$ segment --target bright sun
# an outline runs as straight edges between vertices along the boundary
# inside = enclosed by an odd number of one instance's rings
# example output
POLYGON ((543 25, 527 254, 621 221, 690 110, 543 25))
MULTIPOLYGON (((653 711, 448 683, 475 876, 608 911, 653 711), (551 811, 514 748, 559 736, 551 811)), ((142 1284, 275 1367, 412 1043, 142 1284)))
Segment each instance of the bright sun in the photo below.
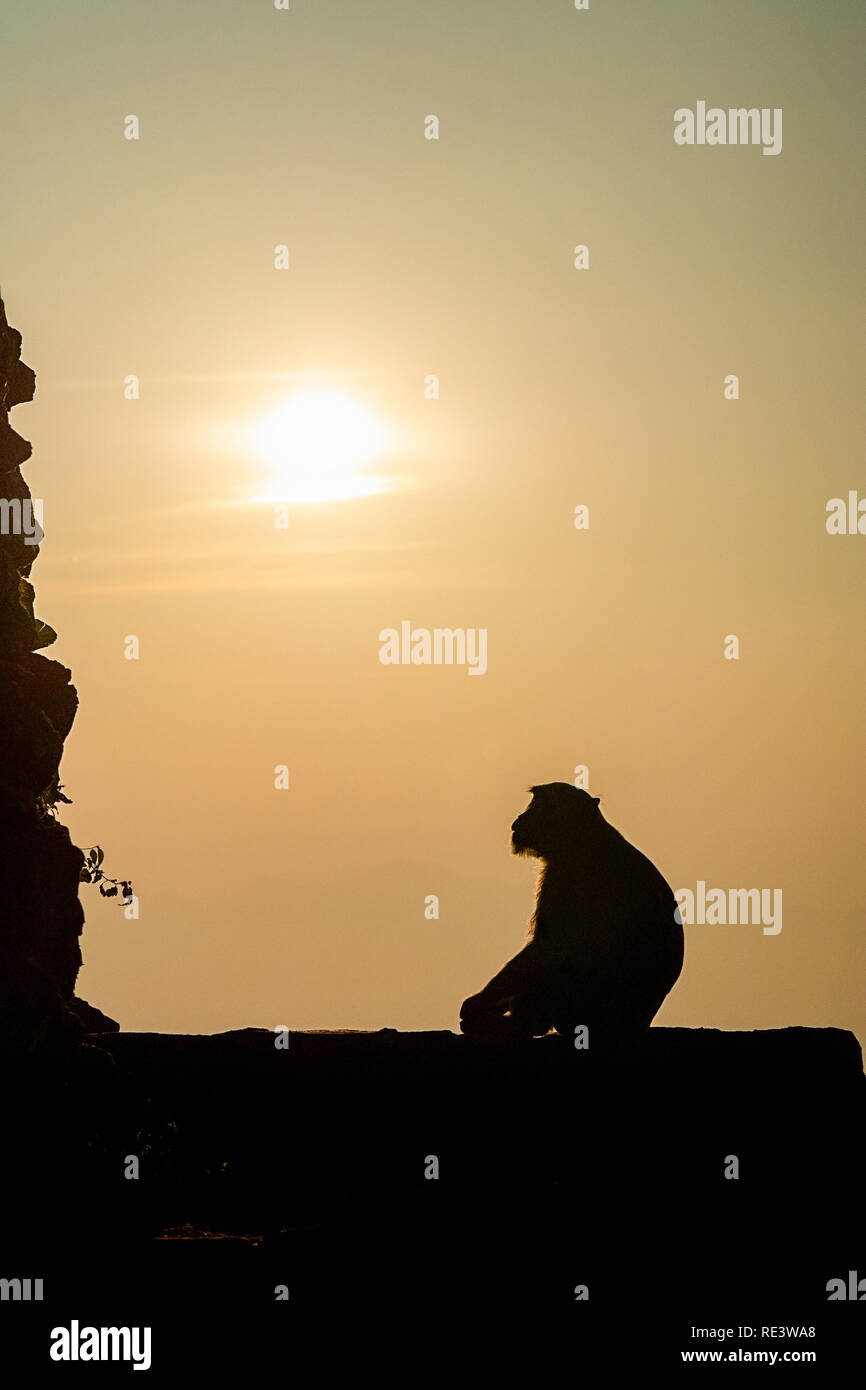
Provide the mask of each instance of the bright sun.
POLYGON ((328 388, 307 388, 296 393, 275 411, 252 427, 251 444, 270 469, 266 493, 255 500, 302 504, 365 496, 386 490, 386 479, 365 474, 363 469, 383 453, 389 440, 386 430, 363 406, 342 392, 328 388))

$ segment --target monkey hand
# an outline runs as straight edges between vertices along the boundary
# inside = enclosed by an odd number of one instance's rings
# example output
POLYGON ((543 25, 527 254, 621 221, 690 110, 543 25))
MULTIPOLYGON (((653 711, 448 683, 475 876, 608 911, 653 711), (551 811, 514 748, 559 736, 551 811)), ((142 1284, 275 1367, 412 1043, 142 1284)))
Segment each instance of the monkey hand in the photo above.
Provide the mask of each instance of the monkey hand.
POLYGON ((494 1038, 504 1038, 512 1035, 512 1024, 507 1012, 510 1001, 506 999, 495 1000, 483 991, 467 998, 462 1004, 460 1012, 460 1026, 463 1033, 468 1036, 494 1038))

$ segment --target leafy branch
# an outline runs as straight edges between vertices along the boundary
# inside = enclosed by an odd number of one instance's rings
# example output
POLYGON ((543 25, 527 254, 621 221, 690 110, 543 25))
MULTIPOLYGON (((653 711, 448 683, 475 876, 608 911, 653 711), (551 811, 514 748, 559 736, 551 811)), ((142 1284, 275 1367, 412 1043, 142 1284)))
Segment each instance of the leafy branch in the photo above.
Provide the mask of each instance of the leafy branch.
MULTIPOLYGON (((100 894, 104 897, 119 897, 120 905, 128 905, 133 901, 132 882, 128 880, 120 880, 108 877, 102 868, 104 853, 100 846, 96 846, 84 852, 84 863, 79 874, 79 882, 98 883, 100 894)), ((37 800, 37 810, 40 816, 58 819, 58 803, 71 805, 73 801, 64 794, 57 772, 49 784, 37 800)))
POLYGON ((131 881, 113 879, 106 876, 101 866, 104 859, 103 850, 98 845, 85 852, 84 864, 81 869, 79 877, 80 882, 98 883, 100 894, 105 897, 116 897, 122 888, 120 900, 121 906, 130 903, 133 897, 131 881))

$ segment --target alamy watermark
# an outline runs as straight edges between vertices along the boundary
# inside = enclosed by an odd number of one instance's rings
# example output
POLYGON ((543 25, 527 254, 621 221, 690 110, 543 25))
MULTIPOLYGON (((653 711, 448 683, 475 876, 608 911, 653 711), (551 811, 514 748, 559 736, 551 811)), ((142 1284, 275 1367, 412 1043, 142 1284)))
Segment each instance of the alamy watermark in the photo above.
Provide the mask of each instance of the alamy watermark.
POLYGON ((379 634, 379 661, 384 665, 458 665, 467 667, 469 675, 481 675, 487 671, 487 629, 413 628, 410 621, 404 620, 398 629, 382 629, 379 634))
POLYGON ((857 490, 848 490, 847 500, 840 498, 832 498, 827 501, 825 510, 827 514, 825 525, 827 533, 831 535, 849 535, 866 534, 866 498, 860 499, 857 490))
POLYGON ((28 1278, 0 1278, 0 1300, 5 1301, 43 1301, 43 1278, 28 1278))
POLYGON ((763 925, 763 935, 775 935, 782 931, 782 889, 707 888, 704 880, 697 880, 696 891, 685 888, 676 890, 674 895, 677 903, 675 918, 680 925, 735 925, 740 924, 763 925))
POLYGON ((132 1361, 134 1371, 147 1370, 151 1367, 151 1351, 152 1329, 148 1327, 110 1327, 80 1326, 78 1320, 73 1319, 69 1327, 58 1326, 51 1330, 50 1358, 55 1361, 132 1361))
POLYGON ((707 108, 706 101, 698 100, 694 111, 690 108, 679 108, 674 113, 674 141, 679 145, 763 145, 763 155, 778 155, 782 149, 783 108, 707 108))
POLYGON ((43 500, 38 498, 0 498, 0 534, 5 535, 12 534, 24 536, 24 544, 38 546, 45 536, 42 528, 43 512, 43 500))

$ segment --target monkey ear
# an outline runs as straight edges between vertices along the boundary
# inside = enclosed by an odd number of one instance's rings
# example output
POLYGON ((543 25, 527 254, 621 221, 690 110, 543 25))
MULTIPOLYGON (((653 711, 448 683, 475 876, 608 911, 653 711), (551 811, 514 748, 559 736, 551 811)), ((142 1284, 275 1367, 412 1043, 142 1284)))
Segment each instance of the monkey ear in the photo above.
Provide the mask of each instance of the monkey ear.
POLYGON ((592 799, 593 803, 597 806, 599 805, 600 799, 599 797, 594 797, 590 799, 592 799))

